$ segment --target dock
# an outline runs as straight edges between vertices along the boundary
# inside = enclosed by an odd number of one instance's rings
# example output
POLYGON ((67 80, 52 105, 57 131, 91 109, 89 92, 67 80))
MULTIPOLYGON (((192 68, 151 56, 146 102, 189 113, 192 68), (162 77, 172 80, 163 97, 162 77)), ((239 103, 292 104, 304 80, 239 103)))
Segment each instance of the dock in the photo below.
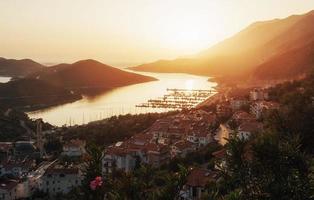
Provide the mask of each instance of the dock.
POLYGON ((204 90, 196 89, 192 90, 184 89, 178 89, 168 88, 165 95, 156 99, 149 99, 147 102, 136 105, 136 107, 157 108, 173 109, 175 110, 190 109, 198 105, 209 98, 209 97, 218 92, 212 89, 210 90, 204 90))

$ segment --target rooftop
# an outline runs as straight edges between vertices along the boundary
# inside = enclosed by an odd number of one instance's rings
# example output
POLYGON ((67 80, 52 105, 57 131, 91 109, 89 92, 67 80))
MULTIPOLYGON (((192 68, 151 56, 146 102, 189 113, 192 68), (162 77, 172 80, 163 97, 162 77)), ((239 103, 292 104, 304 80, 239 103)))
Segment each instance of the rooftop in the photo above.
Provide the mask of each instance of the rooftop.
POLYGON ((189 176, 188 174, 186 185, 193 187, 204 187, 211 181, 215 181, 218 175, 216 172, 210 171, 206 169, 198 168, 196 168, 191 170, 189 176))

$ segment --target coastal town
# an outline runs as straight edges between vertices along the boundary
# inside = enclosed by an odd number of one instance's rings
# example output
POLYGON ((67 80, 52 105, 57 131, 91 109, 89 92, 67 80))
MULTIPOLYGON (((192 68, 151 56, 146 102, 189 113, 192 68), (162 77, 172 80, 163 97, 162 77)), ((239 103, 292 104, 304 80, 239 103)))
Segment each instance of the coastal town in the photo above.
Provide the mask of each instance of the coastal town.
MULTIPOLYGON (((187 200, 200 198, 205 191, 206 184, 219 178, 218 171, 224 167, 225 159, 227 152, 224 146, 230 137, 237 137, 243 139, 251 138, 263 131, 263 119, 268 111, 280 109, 280 104, 272 100, 268 88, 228 88, 203 102, 201 107, 183 110, 173 115, 158 119, 148 128, 122 141, 118 141, 103 148, 102 163, 102 174, 103 178, 117 170, 127 173, 132 172, 135 168, 142 164, 157 168, 165 165, 175 158, 184 158, 190 154, 213 145, 219 145, 218 150, 212 153, 215 163, 214 168, 209 169, 206 163, 196 168, 191 169, 184 186, 180 192, 181 198, 187 200)), ((0 199, 9 200, 35 197, 45 194, 52 198, 62 194, 66 194, 75 188, 80 186, 84 176, 82 163, 88 158, 86 150, 87 142, 78 138, 64 141, 61 133, 58 139, 62 145, 62 152, 48 155, 44 145, 52 134, 62 131, 55 128, 48 130, 42 131, 42 121, 37 119, 36 141, 0 142, 1 157, 0 172, 1 177, 0 184, 0 199)), ((248 151, 247 159, 251 158, 248 151)))

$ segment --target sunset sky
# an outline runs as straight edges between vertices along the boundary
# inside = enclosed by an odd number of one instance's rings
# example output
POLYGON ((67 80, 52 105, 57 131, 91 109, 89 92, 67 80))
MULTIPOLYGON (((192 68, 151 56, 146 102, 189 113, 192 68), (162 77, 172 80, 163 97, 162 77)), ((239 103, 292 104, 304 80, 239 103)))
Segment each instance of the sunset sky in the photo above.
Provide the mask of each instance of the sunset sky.
POLYGON ((120 67, 135 65, 160 59, 171 59, 177 57, 194 54, 209 47, 244 28, 251 23, 255 21, 286 17, 292 14, 301 14, 314 9, 314 0, 308 0, 181 0, 42 0, 0 0, 0 57, 13 58, 30 58, 43 63, 71 62, 82 59, 90 58, 99 60, 105 63, 120 67))

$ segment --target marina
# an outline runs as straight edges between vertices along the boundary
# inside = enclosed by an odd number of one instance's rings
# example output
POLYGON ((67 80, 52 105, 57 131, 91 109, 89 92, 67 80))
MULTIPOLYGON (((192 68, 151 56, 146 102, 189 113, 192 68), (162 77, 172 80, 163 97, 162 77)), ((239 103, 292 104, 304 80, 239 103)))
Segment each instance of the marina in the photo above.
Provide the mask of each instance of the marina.
POLYGON ((212 89, 208 90, 192 89, 175 89, 177 88, 171 89, 167 88, 167 94, 163 95, 163 97, 159 97, 156 99, 150 99, 146 102, 145 103, 137 104, 136 107, 153 108, 157 108, 176 109, 190 109, 201 103, 214 94, 218 92, 212 89))

